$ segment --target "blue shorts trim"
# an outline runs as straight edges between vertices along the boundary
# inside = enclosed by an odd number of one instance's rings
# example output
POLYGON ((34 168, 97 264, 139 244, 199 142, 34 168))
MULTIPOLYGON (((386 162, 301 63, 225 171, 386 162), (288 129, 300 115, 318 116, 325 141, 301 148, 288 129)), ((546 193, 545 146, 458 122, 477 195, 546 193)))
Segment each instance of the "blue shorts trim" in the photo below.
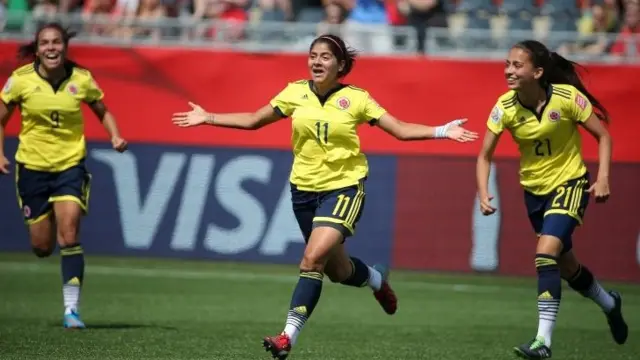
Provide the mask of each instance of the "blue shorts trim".
POLYGON ((362 179, 355 185, 339 189, 327 191, 315 192, 299 190, 295 184, 291 184, 293 210, 306 242, 310 238, 312 230, 317 227, 326 226, 334 228, 340 231, 342 235, 346 238, 355 234, 356 225, 360 218, 363 212, 366 194, 364 188, 365 179, 362 179))
POLYGON ((536 195, 525 191, 524 195, 528 216, 534 231, 539 235, 550 235, 559 238, 563 243, 563 253, 572 249, 572 235, 575 228, 583 223, 583 219, 590 197, 587 191, 589 187, 589 174, 587 173, 579 178, 571 180, 559 186, 550 193, 545 195, 536 195))
POLYGON ((34 224, 46 218, 52 211, 54 202, 65 201, 76 202, 82 209, 84 213, 88 213, 88 206, 90 193, 91 175, 87 170, 83 160, 82 162, 70 168, 60 172, 47 172, 28 169, 22 164, 16 164, 16 180, 17 194, 19 206, 23 213, 24 221, 28 224, 34 224))

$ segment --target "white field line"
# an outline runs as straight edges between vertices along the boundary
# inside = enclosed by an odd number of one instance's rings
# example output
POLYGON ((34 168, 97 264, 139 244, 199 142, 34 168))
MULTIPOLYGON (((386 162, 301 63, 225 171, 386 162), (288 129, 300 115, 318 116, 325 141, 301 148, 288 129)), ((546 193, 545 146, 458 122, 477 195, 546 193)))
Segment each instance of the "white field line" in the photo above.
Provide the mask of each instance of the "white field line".
MULTIPOLYGON (((191 270, 152 268, 134 268, 98 265, 87 265, 86 272, 88 276, 119 276, 152 278, 191 279, 215 279, 241 281, 259 281, 291 284, 298 278, 294 275, 260 274, 229 270, 212 269, 206 270, 191 270)), ((410 280, 393 280, 393 273, 390 282, 400 287, 416 289, 441 290, 459 292, 484 293, 490 293, 502 291, 521 291, 532 292, 528 287, 463 284, 442 283, 410 280)), ((52 264, 44 264, 17 262, 0 262, 0 280, 3 274, 12 273, 59 273, 60 267, 52 264)))

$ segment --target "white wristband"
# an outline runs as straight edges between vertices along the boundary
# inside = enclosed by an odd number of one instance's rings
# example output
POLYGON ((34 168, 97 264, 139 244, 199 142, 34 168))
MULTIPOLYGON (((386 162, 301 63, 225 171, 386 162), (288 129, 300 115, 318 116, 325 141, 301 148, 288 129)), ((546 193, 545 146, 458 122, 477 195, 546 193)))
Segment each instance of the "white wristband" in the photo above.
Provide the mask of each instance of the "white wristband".
POLYGON ((448 130, 453 126, 457 126, 462 125, 463 121, 459 119, 458 120, 454 120, 444 125, 436 127, 435 129, 435 133, 434 138, 439 139, 446 138, 448 130))
POLYGON ((443 125, 435 128, 435 133, 434 138, 439 139, 446 137, 447 125, 443 125))

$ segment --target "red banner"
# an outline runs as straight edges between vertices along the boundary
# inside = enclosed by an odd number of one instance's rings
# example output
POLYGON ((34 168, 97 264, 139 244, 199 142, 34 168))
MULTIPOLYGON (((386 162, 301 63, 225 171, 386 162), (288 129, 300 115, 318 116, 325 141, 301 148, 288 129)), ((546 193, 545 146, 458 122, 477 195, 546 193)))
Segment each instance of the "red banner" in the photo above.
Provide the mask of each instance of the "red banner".
MULTIPOLYGON (((243 112, 252 111, 264 105, 288 82, 308 77, 305 56, 237 53, 170 49, 139 48, 135 49, 103 47, 74 46, 70 54, 74 60, 90 69, 106 94, 106 101, 119 120, 124 136, 134 142, 168 143, 265 148, 289 148, 290 124, 284 121, 257 132, 239 132, 232 130, 203 131, 196 129, 176 131, 169 121, 171 113, 188 109, 187 101, 197 102, 211 112, 243 112)), ((366 89, 393 114, 406 121, 437 125, 456 118, 468 117, 470 129, 484 132, 486 119, 498 96, 506 90, 501 62, 431 60, 419 58, 409 59, 364 58, 359 60, 349 82, 366 89)), ((640 153, 634 136, 640 129, 640 122, 629 117, 640 92, 637 81, 640 77, 640 67, 589 66, 587 84, 609 109, 613 119, 611 130, 615 141, 614 161, 640 162, 640 153)), ((399 142, 375 128, 362 127, 363 148, 370 153, 476 155, 480 144, 462 145, 446 142, 429 143, 399 142)), ((6 78, 17 65, 14 56, 17 44, 3 43, 0 47, 0 72, 6 78)), ((88 121, 87 134, 90 139, 105 139, 105 134, 97 122, 88 121)), ((507 140, 498 149, 498 156, 517 156, 515 144, 507 140)), ((589 159, 597 159, 597 144, 589 139, 585 144, 585 156, 589 159)), ((19 124, 14 120, 9 127, 9 134, 16 134, 19 124)))
MULTIPOLYGON (((436 269, 446 271, 496 271, 502 274, 515 275, 535 275, 534 259, 536 243, 536 236, 527 218, 522 189, 518 179, 518 164, 516 160, 502 160, 497 163, 493 203, 498 207, 498 213, 487 217, 480 215, 476 204, 475 163, 474 159, 460 158, 410 157, 398 156, 395 228, 393 263, 396 267, 414 269, 436 269)), ((611 182, 612 196, 606 204, 597 204, 592 200, 585 214, 585 224, 574 233, 573 240, 574 251, 581 260, 602 278, 629 281, 640 281, 640 218, 636 207, 640 194, 636 179, 640 179, 640 164, 615 164, 612 170, 613 177, 611 182)), ((590 169, 594 174, 597 168, 591 164, 590 169)))

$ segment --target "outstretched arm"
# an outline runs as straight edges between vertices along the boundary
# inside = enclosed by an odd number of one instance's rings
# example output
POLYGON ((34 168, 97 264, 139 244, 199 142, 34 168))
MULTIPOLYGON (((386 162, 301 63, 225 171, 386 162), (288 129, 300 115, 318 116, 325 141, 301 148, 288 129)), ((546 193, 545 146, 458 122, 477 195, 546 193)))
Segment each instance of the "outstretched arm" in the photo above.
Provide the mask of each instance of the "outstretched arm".
POLYGON ((403 122, 397 119, 389 113, 385 113, 378 119, 377 124, 380 128, 389 134, 402 141, 423 140, 449 138, 461 142, 466 142, 473 141, 478 138, 478 134, 460 127, 460 126, 468 120, 455 120, 444 125, 435 127, 419 124, 403 122))
POLYGON ((239 113, 217 114, 207 112, 201 107, 193 103, 188 103, 192 108, 190 112, 174 113, 172 119, 173 123, 181 127, 190 127, 204 124, 215 126, 248 130, 256 130, 267 125, 275 122, 285 117, 284 114, 278 113, 276 109, 271 105, 267 105, 252 113, 239 113))

